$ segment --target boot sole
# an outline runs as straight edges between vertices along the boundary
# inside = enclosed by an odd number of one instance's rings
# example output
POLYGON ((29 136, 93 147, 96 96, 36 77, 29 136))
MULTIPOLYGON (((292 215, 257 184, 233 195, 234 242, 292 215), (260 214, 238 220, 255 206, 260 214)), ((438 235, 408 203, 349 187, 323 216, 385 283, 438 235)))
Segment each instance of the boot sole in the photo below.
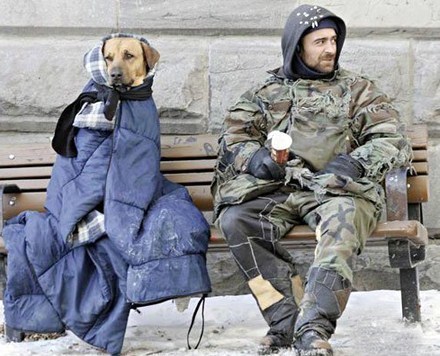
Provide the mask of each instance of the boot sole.
POLYGON ((292 349, 292 347, 288 346, 272 346, 270 347, 259 347, 258 351, 258 355, 266 355, 277 354, 283 351, 287 351, 292 349))
POLYGON ((299 350, 295 348, 295 350, 297 354, 297 356, 333 356, 333 352, 332 350, 324 349, 304 350, 299 350))

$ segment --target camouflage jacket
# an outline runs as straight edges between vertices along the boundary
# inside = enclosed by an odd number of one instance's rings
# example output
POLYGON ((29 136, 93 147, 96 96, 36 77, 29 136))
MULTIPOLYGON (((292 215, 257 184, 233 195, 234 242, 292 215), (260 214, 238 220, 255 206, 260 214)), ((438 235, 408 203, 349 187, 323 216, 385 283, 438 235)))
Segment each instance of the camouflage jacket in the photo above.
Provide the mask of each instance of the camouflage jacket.
POLYGON ((241 96, 236 104, 230 108, 224 122, 219 142, 218 158, 211 188, 216 214, 224 205, 237 204, 277 189, 295 190, 308 189, 321 194, 353 194, 363 196, 379 204, 383 201, 383 192, 380 184, 387 173, 394 168, 407 164, 412 157, 411 146, 405 134, 397 112, 386 95, 378 89, 372 81, 364 77, 339 68, 331 80, 290 80, 278 77, 274 74, 255 90, 248 91, 241 96), (262 146, 268 145, 267 134, 274 130, 279 130, 290 134, 293 140, 291 151, 293 159, 287 162, 285 181, 278 181, 258 179, 246 173, 247 164, 255 151, 262 146), (365 176, 355 183, 349 178, 343 182, 332 174, 314 175, 339 153, 348 153, 362 164, 365 170, 365 176))

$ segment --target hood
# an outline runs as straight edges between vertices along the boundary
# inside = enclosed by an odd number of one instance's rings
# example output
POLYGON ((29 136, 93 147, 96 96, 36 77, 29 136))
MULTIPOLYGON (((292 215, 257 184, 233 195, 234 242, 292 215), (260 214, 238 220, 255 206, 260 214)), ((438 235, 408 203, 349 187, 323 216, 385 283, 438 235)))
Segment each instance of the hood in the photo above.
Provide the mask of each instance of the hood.
MULTIPOLYGON (((95 46, 84 55, 83 64, 86 70, 90 76, 93 81, 98 84, 110 87, 109 80, 106 68, 107 68, 105 60, 103 54, 103 49, 104 43, 108 40, 112 38, 120 37, 135 38, 142 42, 150 45, 148 41, 144 38, 140 36, 132 34, 122 33, 116 33, 106 36, 95 46)), ((154 76, 157 64, 148 72, 147 78, 150 78, 154 76)))
MULTIPOLYGON (((310 28, 317 27, 319 22, 330 17, 336 24, 338 28, 337 45, 337 51, 335 61, 335 70, 338 66, 338 61, 345 40, 346 32, 346 26, 342 19, 323 7, 304 4, 295 9, 289 16, 286 22, 282 38, 282 42, 283 66, 278 69, 278 75, 290 79, 305 78, 300 73, 298 69, 301 65, 305 66, 300 60, 298 63, 297 47, 304 32, 310 28)), ((328 78, 329 74, 311 71, 314 75, 305 79, 313 79, 328 78)))

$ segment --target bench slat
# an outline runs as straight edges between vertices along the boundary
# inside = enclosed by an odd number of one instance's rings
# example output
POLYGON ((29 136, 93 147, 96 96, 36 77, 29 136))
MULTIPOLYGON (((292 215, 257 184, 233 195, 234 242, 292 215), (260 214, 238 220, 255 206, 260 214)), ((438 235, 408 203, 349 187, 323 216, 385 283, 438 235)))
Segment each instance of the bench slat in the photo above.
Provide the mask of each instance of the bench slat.
MULTIPOLYGON (((428 245, 428 234, 426 229, 419 221, 411 220, 407 221, 396 221, 380 222, 370 236, 374 238, 407 238, 417 245, 428 245)), ((305 225, 298 226, 295 226, 288 234, 284 236, 282 240, 315 240, 316 238, 315 232, 309 227, 305 225)), ((216 227, 211 227, 211 242, 214 244, 225 243, 220 231, 216 227)))
MULTIPOLYGON (((163 161, 159 164, 162 172, 197 171, 212 171, 215 164, 216 159, 200 159, 198 160, 188 160, 178 161, 174 160, 170 161, 163 161)), ((34 178, 43 177, 50 177, 52 172, 52 165, 47 166, 38 166, 26 167, 28 166, 5 168, 1 168, 1 175, 0 180, 7 179, 25 178, 36 177, 34 178)))
MULTIPOLYGON (((218 135, 212 134, 203 134, 199 135, 165 135, 161 137, 161 152, 163 158, 207 157, 216 157, 218 142, 218 135)), ((21 165, 41 165, 53 163, 55 159, 55 154, 49 142, 29 145, 25 144, 17 145, 5 145, 0 147, 0 167, 16 166, 21 165)), ((407 127, 407 133, 411 140, 413 148, 415 152, 415 160, 422 161, 427 159, 426 150, 428 146, 428 141, 427 127, 424 125, 416 125, 407 127)))
MULTIPOLYGON (((199 179, 195 182, 210 181, 212 178, 212 174, 203 174, 196 171, 212 171, 215 163, 215 159, 207 159, 205 160, 163 161, 160 165, 162 172, 178 172, 182 171, 197 172, 196 175, 200 175, 204 178, 199 179)), ((46 178, 50 177, 52 170, 52 166, 40 166, 36 167, 25 167, 5 168, 1 169, 1 174, 0 181, 11 179, 32 178, 46 178)), ((428 163, 424 162, 414 162, 413 166, 418 175, 428 174, 428 163)), ((190 182, 189 177, 184 177, 180 182, 190 182)))
POLYGON ((427 148, 428 146, 428 130, 426 125, 415 125, 411 126, 407 126, 406 128, 406 132, 409 138, 411 139, 411 143, 413 148, 427 148))
POLYGON ((161 136, 161 154, 162 158, 199 157, 216 157, 218 144, 217 141, 217 137, 214 135, 205 134, 207 135, 183 136, 161 136))
MULTIPOLYGON (((46 197, 46 192, 24 192, 26 193, 14 194, 12 193, 4 195, 4 218, 8 219, 19 214, 21 212, 27 210, 40 211, 44 211, 44 205, 46 197)), ((206 185, 195 185, 193 186, 188 186, 187 188, 191 196, 198 208, 202 211, 209 211, 213 209, 212 201, 212 197, 210 193, 210 187, 206 185)))
POLYGON ((5 194, 4 199, 4 218, 7 219, 11 218, 17 215, 21 212, 26 210, 39 211, 44 211, 44 205, 46 197, 46 192, 26 192, 28 193, 16 194, 5 194))
POLYGON ((47 186, 49 182, 49 178, 44 179, 38 178, 40 179, 26 179, 4 180, 0 180, 0 183, 5 185, 12 184, 16 184, 21 190, 28 191, 46 191, 47 186))
POLYGON ((202 183, 209 184, 212 180, 213 176, 213 172, 200 172, 196 173, 180 173, 164 174, 165 177, 172 181, 176 183, 185 184, 202 183))
MULTIPOLYGON (((212 199, 212 198, 209 188, 210 179, 212 173, 201 173, 197 174, 165 174, 165 177, 176 183, 185 184, 197 184, 197 186, 204 186, 203 192, 205 192, 207 196, 201 196, 200 192, 194 200, 197 206, 199 205, 198 198, 202 201, 203 206, 206 206, 205 202, 212 199), (205 183, 204 185, 199 184, 201 183, 205 183)), ((408 203, 421 203, 429 201, 429 185, 428 176, 417 176, 408 178, 408 203)), ((28 191, 45 191, 48 183, 49 179, 25 179, 21 180, 12 180, 0 181, 3 185, 7 183, 11 184, 13 183, 18 185, 21 190, 28 191)), ((208 205, 212 210, 212 202, 208 205)), ((186 187, 191 189, 191 185, 186 187)), ((7 207, 4 208, 7 212, 7 207)))
MULTIPOLYGON (((178 161, 174 160, 170 161, 163 161, 159 164, 162 172, 197 171, 212 171, 216 161, 215 159, 200 159, 198 160, 186 160, 178 161)), ((52 166, 36 166, 32 167, 24 167, 2 168, 1 171, 1 179, 27 178, 34 177, 36 178, 41 177, 50 177, 52 170, 52 166)), ((413 162, 412 164, 417 174, 428 174, 428 162, 413 162)))
POLYGON ((413 162, 427 162, 428 158, 428 152, 425 148, 425 150, 413 150, 413 162))
POLYGON ((212 196, 210 190, 210 186, 206 185, 199 185, 197 186, 187 186, 187 188, 195 204, 200 210, 204 212, 211 211, 213 210, 213 203, 212 196))
POLYGON ((413 162, 412 165, 415 170, 419 175, 422 174, 427 174, 428 172, 428 163, 426 162, 413 162))
POLYGON ((52 165, 48 166, 26 167, 2 168, 0 172, 1 176, 0 180, 7 179, 23 178, 27 178, 36 177, 34 178, 43 177, 50 177, 52 172, 52 165))
POLYGON ((54 162, 56 154, 51 147, 49 143, 45 144, 19 145, 8 146, 4 146, 0 148, 0 167, 16 166, 20 165, 27 166, 35 166, 49 164, 54 162))
POLYGON ((214 167, 216 159, 211 159, 186 160, 177 161, 175 160, 169 161, 161 161, 160 166, 162 172, 186 171, 193 171, 208 170, 212 171, 214 167))
MULTIPOLYGON (((189 173, 167 174, 163 175, 170 180, 170 181, 184 185, 187 184, 192 184, 203 183, 209 187, 213 174, 214 173, 208 173, 189 173)), ((21 190, 26 191, 46 191, 47 186, 49 182, 49 178, 33 178, 31 179, 26 179, 0 180, 0 184, 16 184, 21 190)), ((212 199, 210 194, 209 192, 210 199, 212 199)))
MULTIPOLYGON (((4 208, 5 217, 9 218, 24 210, 41 210, 45 200, 45 192, 25 192, 20 194, 8 194, 4 208), (11 207, 8 203, 12 196, 16 196, 15 206, 11 207)), ((427 202, 429 199, 429 184, 427 176, 408 177, 408 201, 411 203, 418 203, 427 202)), ((212 198, 209 184, 188 185, 187 187, 192 197, 194 202, 201 211, 209 211, 213 209, 212 198)), ((176 181, 180 179, 182 182, 182 178, 177 175, 171 175, 170 180, 176 181)), ((47 183, 40 181, 40 188, 45 190, 47 183)), ((184 180, 191 183, 196 183, 190 179, 185 178, 184 180)), ((20 186, 20 181, 13 181, 16 183, 20 186)))
MULTIPOLYGON (((428 244, 428 236, 427 229, 418 221, 411 220, 407 221, 398 221, 380 222, 369 238, 409 239, 416 245, 423 246, 428 244)), ((282 239, 283 243, 291 241, 314 241, 316 238, 315 232, 307 226, 302 225, 300 226, 296 226, 286 235, 282 239)), ((214 250, 218 247, 222 248, 226 247, 226 243, 219 230, 215 227, 211 226, 210 251, 214 250)), ((5 248, 3 239, 0 239, 0 253, 5 253, 5 248)))

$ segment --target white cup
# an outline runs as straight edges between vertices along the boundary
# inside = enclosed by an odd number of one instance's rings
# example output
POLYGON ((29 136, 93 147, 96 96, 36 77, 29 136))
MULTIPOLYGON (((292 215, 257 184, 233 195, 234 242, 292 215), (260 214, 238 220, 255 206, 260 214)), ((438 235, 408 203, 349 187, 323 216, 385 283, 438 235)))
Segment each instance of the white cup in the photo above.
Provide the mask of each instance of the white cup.
POLYGON ((280 131, 273 131, 269 133, 268 137, 271 141, 271 156, 274 161, 280 164, 285 164, 288 160, 289 155, 290 147, 292 143, 292 139, 290 135, 287 134, 280 131))

